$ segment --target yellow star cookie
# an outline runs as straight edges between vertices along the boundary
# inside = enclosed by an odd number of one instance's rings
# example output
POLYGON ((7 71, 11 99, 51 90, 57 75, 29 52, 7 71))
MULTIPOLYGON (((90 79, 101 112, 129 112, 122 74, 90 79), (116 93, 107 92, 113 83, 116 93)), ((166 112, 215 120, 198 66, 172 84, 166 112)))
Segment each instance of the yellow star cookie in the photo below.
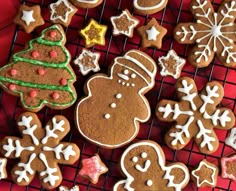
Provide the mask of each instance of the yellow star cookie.
POLYGON ((93 19, 91 19, 89 23, 85 28, 80 31, 80 35, 84 38, 85 42, 86 49, 87 48, 89 48, 95 45, 105 45, 105 35, 107 30, 107 26, 103 25, 100 24, 93 19))

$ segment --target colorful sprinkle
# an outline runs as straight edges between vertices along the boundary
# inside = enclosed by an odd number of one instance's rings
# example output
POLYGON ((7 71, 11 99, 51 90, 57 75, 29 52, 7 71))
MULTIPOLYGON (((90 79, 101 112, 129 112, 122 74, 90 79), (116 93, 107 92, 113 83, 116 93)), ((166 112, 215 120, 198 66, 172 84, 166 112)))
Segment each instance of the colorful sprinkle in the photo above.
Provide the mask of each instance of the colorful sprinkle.
POLYGON ((37 58, 39 55, 40 54, 36 51, 33 51, 31 55, 32 55, 33 58, 37 58))
POLYGON ((52 98, 55 100, 57 100, 59 98, 59 94, 55 92, 52 94, 52 98))
POLYGON ((57 34, 55 31, 51 31, 50 33, 50 37, 55 38, 57 34))
POLYGON ((66 86, 67 84, 67 79, 63 78, 62 78, 60 82, 62 86, 66 86))
POLYGON ((16 69, 12 69, 10 72, 12 76, 15 76, 17 74, 17 70, 16 69))
POLYGON ((57 52, 53 50, 50 52, 50 57, 52 58, 56 58, 57 56, 57 52))
POLYGON ((16 87, 14 84, 10 84, 9 87, 9 89, 13 91, 14 89, 15 91, 16 87))
POLYGON ((30 93, 30 97, 33 98, 35 98, 37 95, 37 91, 36 90, 32 90, 30 93))
POLYGON ((45 70, 41 68, 40 67, 37 71, 39 75, 44 75, 45 74, 45 70))

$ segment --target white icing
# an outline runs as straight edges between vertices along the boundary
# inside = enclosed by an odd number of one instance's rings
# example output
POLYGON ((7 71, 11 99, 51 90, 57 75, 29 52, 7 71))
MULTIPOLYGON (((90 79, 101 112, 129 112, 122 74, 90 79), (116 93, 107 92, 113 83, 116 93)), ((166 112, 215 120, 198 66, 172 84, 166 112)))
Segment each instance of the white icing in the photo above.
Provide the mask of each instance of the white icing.
POLYGON ((53 174, 58 172, 57 168, 50 168, 45 155, 42 152, 41 154, 40 152, 39 157, 43 163, 46 169, 44 171, 40 172, 40 176, 43 177, 45 176, 45 178, 43 178, 43 182, 45 183, 49 183, 52 187, 53 186, 57 183, 55 182, 60 179, 59 176, 55 175, 53 175, 53 174))
POLYGON ((21 18, 26 24, 27 26, 31 25, 29 24, 36 21, 35 20, 33 16, 34 12, 33 10, 27 11, 23 10, 22 13, 23 14, 21 18))
POLYGON ((64 132, 64 130, 65 130, 63 126, 65 123, 65 121, 63 120, 59 121, 57 124, 56 119, 54 116, 52 120, 53 126, 51 130, 49 125, 46 126, 46 135, 42 140, 42 144, 46 144, 49 138, 58 138, 58 134, 54 132, 57 131, 64 132))
POLYGON ((75 186, 70 189, 66 188, 68 187, 60 186, 59 189, 59 191, 79 191, 79 187, 77 186, 75 186))
POLYGON ((225 143, 230 146, 234 149, 236 150, 236 127, 232 129, 230 133, 229 137, 226 138, 225 143))
POLYGON ((205 128, 201 120, 197 120, 197 124, 199 128, 199 131, 197 135, 196 136, 197 140, 198 139, 201 137, 202 137, 202 141, 200 145, 201 148, 205 147, 206 146, 207 146, 209 151, 213 151, 214 147, 211 142, 217 141, 216 140, 215 138, 210 136, 209 134, 213 133, 212 132, 212 130, 208 129, 205 128))
POLYGON ((64 145, 62 144, 61 144, 57 145, 57 146, 53 148, 46 146, 43 147, 43 150, 46 151, 53 151, 55 153, 56 159, 60 160, 61 158, 60 154, 61 155, 62 154, 65 160, 69 160, 70 156, 76 156, 76 154, 74 150, 73 149, 72 145, 69 145, 63 149, 64 145))
POLYGON ((132 158, 132 162, 137 163, 138 162, 138 158, 139 157, 135 156, 132 158))
POLYGON ((130 85, 133 87, 135 87, 135 84, 133 83, 130 85))
POLYGON ((113 103, 109 106, 112 108, 116 108, 117 107, 116 103, 113 103))
POLYGON ((195 40, 198 45, 199 51, 195 51, 195 55, 197 56, 196 61, 198 64, 202 61, 208 62, 212 52, 216 52, 219 51, 217 47, 219 43, 223 48, 223 51, 221 52, 221 56, 224 57, 226 56, 226 63, 236 62, 236 52, 234 49, 234 41, 228 36, 231 34, 235 34, 234 30, 230 28, 234 24, 234 20, 232 20, 236 11, 236 2, 234 1, 224 2, 224 8, 218 13, 213 13, 210 8, 206 10, 207 1, 196 0, 197 5, 191 7, 196 10, 200 10, 196 13, 197 19, 197 24, 203 26, 204 26, 205 30, 197 30, 194 26, 190 25, 190 31, 187 27, 187 30, 183 25, 181 28, 182 31, 177 31, 176 33, 178 36, 183 35, 181 42, 192 40, 191 41, 195 40), (201 38, 197 39, 197 34, 201 34, 201 38), (225 23, 226 19, 230 19, 232 21, 225 23), (213 19, 208 15, 213 15, 213 19), (204 22, 199 19, 204 18, 204 22))
POLYGON ((124 74, 127 75, 129 74, 129 70, 125 69, 127 70, 124 70, 124 74))
POLYGON ((89 4, 95 4, 99 2, 99 0, 76 0, 77 2, 89 4))
POLYGON ((143 158, 147 158, 147 156, 148 156, 146 152, 142 152, 144 153, 141 153, 141 157, 143 158))
POLYGON ((161 8, 161 7, 165 6, 166 2, 166 0, 162 0, 158 1, 157 2, 155 5, 148 7, 146 7, 139 5, 138 1, 140 0, 134 0, 133 3, 135 8, 142 11, 149 11, 161 8))
POLYGON ((146 160, 143 167, 140 166, 142 165, 137 164, 135 165, 135 169, 141 172, 147 172, 151 164, 151 161, 150 160, 146 160))
POLYGON ((131 73, 131 78, 135 79, 137 75, 134 73, 132 75, 131 73))
POLYGON ((118 16, 113 16, 109 19, 111 19, 111 22, 113 26, 113 34, 116 35, 122 34, 128 36, 128 37, 132 36, 133 30, 139 23, 140 22, 136 19, 131 18, 129 14, 128 15, 128 10, 125 10, 121 12, 123 13, 118 16), (124 15, 127 19, 128 20, 134 23, 130 25, 129 24, 128 30, 123 31, 119 30, 116 26, 115 20, 118 19, 122 18, 124 15))
POLYGON ((7 170, 6 172, 7 159, 5 158, 0 158, 0 180, 3 179, 7 178, 7 170))
POLYGON ((105 114, 104 117, 106 119, 110 119, 111 115, 109 114, 105 114))
POLYGON ((148 38, 146 38, 150 41, 156 41, 157 40, 157 36, 161 33, 155 28, 157 27, 153 26, 148 30, 146 30, 146 31, 148 38))
POLYGON ((18 163, 18 166, 24 168, 21 170, 17 170, 14 172, 17 176, 18 174, 17 181, 18 183, 23 181, 23 180, 28 183, 29 183, 30 180, 29 179, 28 174, 32 175, 36 172, 31 168, 31 165, 33 161, 36 157, 36 154, 34 153, 32 153, 29 158, 28 162, 26 163, 18 163))
MULTIPOLYGON (((74 63, 79 66, 80 70, 82 74, 83 75, 87 75, 90 71, 97 72, 100 70, 99 62, 100 56, 100 54, 98 53, 92 52, 84 48, 78 58, 74 60, 74 63), (85 66, 81 61, 82 60, 84 56, 88 56, 92 58, 93 58, 95 59, 91 62, 95 65, 95 67, 91 68, 85 66)), ((120 81, 117 82, 121 83, 120 81)))
POLYGON ((54 21, 58 19, 60 19, 62 22, 67 23, 69 18, 69 15, 76 10, 70 5, 71 4, 67 1, 69 0, 59 0, 55 3, 51 3, 50 5, 51 13, 50 20, 54 21), (62 3, 66 6, 68 10, 64 12, 66 13, 64 15, 60 15, 56 12, 56 8, 62 4, 62 3))
POLYGON ((230 111, 226 110, 221 114, 223 115, 220 115, 221 110, 219 109, 217 109, 213 115, 209 115, 206 110, 203 115, 203 117, 206 119, 210 119, 215 127, 216 126, 217 126, 219 120, 221 126, 224 127, 225 127, 227 122, 231 122, 231 118, 228 116, 229 112, 230 111))
POLYGON ((201 161, 197 169, 193 170, 191 174, 197 179, 197 187, 201 187, 204 183, 206 183, 214 187, 216 185, 216 181, 214 177, 215 177, 216 173, 216 168, 213 167, 209 165, 204 161, 201 161), (207 168, 212 170, 213 173, 211 175, 211 181, 209 181, 206 179, 204 179, 195 173, 197 172, 203 167, 201 166, 206 166, 207 168), (202 180, 200 183, 200 179, 202 180))
POLYGON ((143 147, 143 146, 147 147, 147 146, 152 148, 157 155, 157 161, 151 161, 153 162, 157 162, 160 166, 162 170, 166 171, 166 172, 163 178, 168 180, 168 187, 174 187, 175 189, 175 191, 181 191, 184 186, 188 183, 190 176, 189 178, 189 173, 187 168, 186 167, 179 164, 175 164, 170 166, 165 166, 165 160, 163 156, 161 148, 157 147, 155 143, 148 141, 140 141, 142 142, 135 143, 128 147, 124 152, 121 157, 121 161, 120 163, 122 171, 125 175, 127 178, 126 180, 122 180, 116 183, 113 189, 113 191, 118 191, 118 189, 120 185, 124 185, 124 188, 128 191, 133 191, 135 190, 131 187, 133 180, 134 182, 134 177, 129 173, 125 166, 125 159, 130 152, 131 151, 136 148, 143 147), (181 169, 184 173, 184 177, 183 181, 177 184, 174 183, 174 177, 171 172, 171 171, 175 168, 181 169))
POLYGON ((30 136, 32 140, 35 145, 39 145, 39 142, 37 138, 34 134, 34 132, 37 128, 37 126, 38 125, 34 124, 31 126, 30 124, 33 119, 32 116, 26 117, 27 116, 22 116, 22 120, 21 118, 22 121, 18 122, 18 126, 22 126, 26 127, 26 129, 22 131, 22 133, 30 136))
POLYGON ((5 157, 9 157, 13 152, 15 152, 15 156, 16 158, 20 157, 21 153, 26 150, 27 151, 33 151, 36 149, 32 146, 25 147, 21 146, 21 144, 20 140, 16 140, 14 141, 13 139, 9 138, 7 140, 7 143, 8 141, 7 145, 3 145, 3 149, 6 151, 5 156, 5 157), (15 141, 15 147, 13 144, 15 141))
MULTIPOLYGON (((108 77, 107 77, 103 75, 97 75, 90 78, 87 83, 88 92, 88 96, 81 100, 78 104, 76 108, 75 114, 76 116, 76 123, 79 131, 81 135, 91 142, 101 146, 106 146, 104 147, 108 148, 120 147, 128 143, 135 138, 138 132, 139 128, 137 121, 138 122, 145 122, 150 118, 151 114, 151 112, 149 104, 147 100, 144 96, 144 92, 146 93, 147 88, 150 88, 154 86, 155 82, 155 78, 157 70, 156 64, 154 60, 147 55, 140 51, 136 50, 129 50, 123 57, 119 57, 115 58, 114 64, 112 66, 110 70, 112 75, 108 77), (144 87, 138 91, 138 94, 143 101, 146 107, 148 113, 145 119, 140 119, 136 117, 135 116, 133 120, 134 128, 135 129, 133 134, 130 138, 123 142, 115 145, 105 144, 100 142, 96 140, 94 140, 84 134, 80 126, 79 119, 79 108, 82 103, 89 99, 93 96, 91 92, 90 85, 90 84, 92 80, 103 79, 113 80, 114 78, 113 77, 114 67, 118 65, 124 67, 125 67, 130 70, 129 71, 133 72, 147 82, 147 87, 144 87), (150 81, 147 81, 143 75, 139 74, 137 71, 132 68, 118 62, 120 58, 124 59, 123 58, 133 62, 146 72, 149 75, 151 79, 150 81), (128 54, 133 54, 133 53, 145 58, 145 60, 148 60, 153 67, 153 71, 152 72, 148 71, 148 69, 144 67, 142 63, 141 63, 135 59, 131 58, 128 54)), ((123 95, 121 93, 117 93, 115 96, 116 99, 121 99, 123 95)))
POLYGON ((153 181, 151 180, 147 180, 146 185, 147 183, 147 186, 151 187, 153 185, 153 181))
POLYGON ((124 80, 128 81, 130 78, 126 75, 119 73, 117 75, 124 80))

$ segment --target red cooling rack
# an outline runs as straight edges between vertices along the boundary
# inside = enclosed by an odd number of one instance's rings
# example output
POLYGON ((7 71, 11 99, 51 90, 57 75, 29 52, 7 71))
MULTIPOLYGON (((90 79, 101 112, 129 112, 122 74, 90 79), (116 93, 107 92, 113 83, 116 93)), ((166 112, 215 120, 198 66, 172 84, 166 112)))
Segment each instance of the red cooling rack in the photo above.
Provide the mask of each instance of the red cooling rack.
MULTIPOLYGON (((122 55, 130 49, 140 49, 146 52, 156 60, 161 55, 165 55, 172 47, 182 57, 186 58, 190 49, 188 46, 180 45, 173 40, 172 32, 176 24, 180 22, 187 22, 193 20, 189 7, 190 0, 169 0, 168 6, 162 11, 156 14, 148 16, 144 16, 133 13, 132 0, 104 0, 103 4, 96 8, 88 10, 84 9, 80 9, 74 17, 70 26, 64 30, 67 34, 67 47, 70 51, 74 60, 79 54, 84 46, 84 41, 78 36, 78 30, 84 27, 90 18, 94 18, 99 22, 108 26, 108 31, 106 35, 106 46, 97 46, 93 47, 94 51, 101 52, 101 57, 100 61, 101 71, 107 73, 107 69, 115 57, 122 55), (149 18, 154 17, 165 27, 169 30, 163 41, 163 46, 161 50, 151 48, 147 49, 140 48, 140 39, 136 33, 133 38, 129 39, 124 36, 113 37, 110 17, 118 14, 127 7, 140 21, 140 25, 145 24, 149 18)), ((71 122, 71 131, 64 141, 70 141, 75 143, 81 148, 81 157, 79 161, 73 165, 66 165, 62 166, 63 178, 62 184, 70 187, 75 184, 79 185, 81 191, 89 190, 94 191, 105 191, 112 190, 113 185, 122 178, 119 168, 119 160, 121 155, 125 148, 110 150, 99 148, 89 143, 83 138, 80 135, 76 129, 73 120, 74 106, 66 110, 56 111, 45 108, 38 113, 43 124, 49 119, 56 114, 61 114, 66 116, 71 122), (80 160, 93 155, 98 152, 102 159, 109 169, 109 172, 100 177, 98 184, 93 185, 78 175, 80 167, 80 160)), ((55 1, 49 0, 23 0, 21 1, 11 0, 6 1, 0 0, 0 67, 8 62, 12 53, 23 49, 27 41, 38 36, 43 29, 50 25, 48 5, 55 1), (19 28, 15 26, 12 22, 20 3, 30 5, 40 4, 42 9, 42 14, 46 22, 44 26, 38 28, 31 34, 27 34, 19 28)), ((157 102, 162 98, 171 99, 176 99, 174 89, 174 85, 176 81, 168 77, 162 78, 158 73, 156 77, 156 82, 155 86, 147 95, 152 111, 152 116, 148 122, 141 125, 139 133, 135 141, 143 139, 150 139, 159 143, 162 147, 166 155, 167 162, 176 161, 184 162, 191 171, 204 157, 209 161, 219 165, 219 161, 222 156, 229 156, 236 151, 225 145, 224 141, 230 132, 224 131, 216 131, 220 141, 220 148, 212 155, 207 155, 199 153, 195 145, 191 142, 183 149, 179 151, 173 151, 166 146, 163 139, 165 133, 169 125, 159 122, 154 115, 157 102)), ((199 88, 202 88, 205 83, 212 80, 216 80, 224 86, 225 90, 225 95, 221 106, 226 106, 236 112, 236 68, 226 68, 215 59, 210 66, 202 69, 197 69, 187 63, 183 69, 182 76, 189 76, 194 78, 199 88)), ((23 111, 20 105, 19 99, 10 95, 5 93, 0 88, 0 139, 5 136, 10 135, 20 136, 16 125, 16 119, 23 111)), ((8 179, 0 180, 0 191, 30 191, 45 190, 40 185, 37 178, 27 187, 20 187, 13 183, 9 175, 8 179)), ((194 183, 190 182, 184 191, 227 191, 236 191, 236 183, 218 176, 218 183, 216 188, 197 189, 194 183)), ((73 66, 77 76, 77 81, 75 84, 79 98, 83 95, 83 85, 85 81, 89 76, 83 77, 77 68, 73 66)), ((12 167, 17 161, 13 160, 8 160, 8 170, 9 174, 12 167)), ((213 3, 217 9, 221 0, 214 0, 213 3)))

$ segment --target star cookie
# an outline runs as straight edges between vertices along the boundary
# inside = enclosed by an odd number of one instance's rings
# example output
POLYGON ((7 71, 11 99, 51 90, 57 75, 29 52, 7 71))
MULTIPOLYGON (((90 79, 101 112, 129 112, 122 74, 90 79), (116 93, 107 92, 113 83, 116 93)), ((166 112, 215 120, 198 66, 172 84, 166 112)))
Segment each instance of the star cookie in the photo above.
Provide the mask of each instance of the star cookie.
POLYGON ((5 158, 0 158, 0 180, 3 179, 7 178, 7 170, 6 172, 7 159, 5 158))
POLYGON ((15 23, 19 25, 24 29, 26 33, 30 33, 36 28, 44 24, 44 20, 41 15, 41 10, 39 5, 34 6, 30 7, 25 5, 21 5, 19 9, 18 13, 14 20, 14 24, 15 23))
POLYGON ((225 143, 230 146, 236 150, 236 127, 234 127, 231 131, 230 136, 226 138, 225 143))
POLYGON ((111 17, 111 22, 113 26, 113 35, 117 36, 122 34, 131 38, 132 36, 133 38, 133 32, 135 27, 139 24, 139 20, 132 16, 129 11, 128 9, 124 9, 126 10, 122 11, 122 14, 118 16, 115 16, 111 17))
POLYGON ((68 0, 59 0, 55 3, 51 3, 50 6, 50 13, 51 11, 50 19, 53 23, 57 23, 61 24, 66 27, 68 27, 71 22, 73 15, 77 12, 77 8, 71 4, 68 0))
POLYGON ((94 53, 86 49, 83 49, 81 54, 79 56, 74 62, 77 66, 78 65, 82 74, 82 75, 86 75, 91 71, 96 72, 100 70, 99 64, 98 63, 100 56, 100 54, 98 53, 94 53))
POLYGON ((87 48, 89 48, 95 45, 105 45, 105 35, 107 30, 107 26, 106 25, 102 25, 97 22, 93 19, 91 19, 89 23, 85 28, 80 31, 80 35, 84 38, 85 42, 86 49, 87 48))
POLYGON ((234 155, 230 157, 223 157, 221 160, 222 175, 220 175, 224 178, 230 179, 234 181, 236 181, 236 170, 235 172, 236 166, 236 155, 234 155))
POLYGON ((192 176, 193 181, 196 182, 198 188, 199 187, 207 187, 205 186, 211 187, 215 187, 217 183, 217 179, 219 171, 217 166, 211 163, 204 159, 200 162, 198 167, 196 168, 198 169, 193 170, 191 174, 192 176))
POLYGON ((159 49, 162 47, 162 41, 164 36, 166 35, 167 31, 164 27, 160 26, 155 18, 152 18, 148 23, 147 25, 139 27, 137 30, 137 31, 140 36, 142 40, 142 47, 146 48, 147 47, 155 47, 159 49))
POLYGON ((96 154, 96 155, 92 157, 87 159, 83 159, 82 162, 82 168, 79 173, 79 175, 88 179, 94 184, 96 184, 98 182, 99 176, 107 172, 108 170, 108 169, 105 165, 101 160, 98 154, 96 154))
POLYGON ((59 191, 79 191, 79 186, 75 185, 77 186, 75 186, 70 189, 69 188, 65 186, 61 186, 59 187, 59 191))
POLYGON ((178 79, 180 77, 182 69, 184 66, 186 62, 186 60, 178 56, 176 52, 172 49, 173 50, 170 50, 166 56, 159 57, 158 59, 158 63, 161 68, 160 74, 162 75, 160 76, 171 76, 176 79, 178 79))

